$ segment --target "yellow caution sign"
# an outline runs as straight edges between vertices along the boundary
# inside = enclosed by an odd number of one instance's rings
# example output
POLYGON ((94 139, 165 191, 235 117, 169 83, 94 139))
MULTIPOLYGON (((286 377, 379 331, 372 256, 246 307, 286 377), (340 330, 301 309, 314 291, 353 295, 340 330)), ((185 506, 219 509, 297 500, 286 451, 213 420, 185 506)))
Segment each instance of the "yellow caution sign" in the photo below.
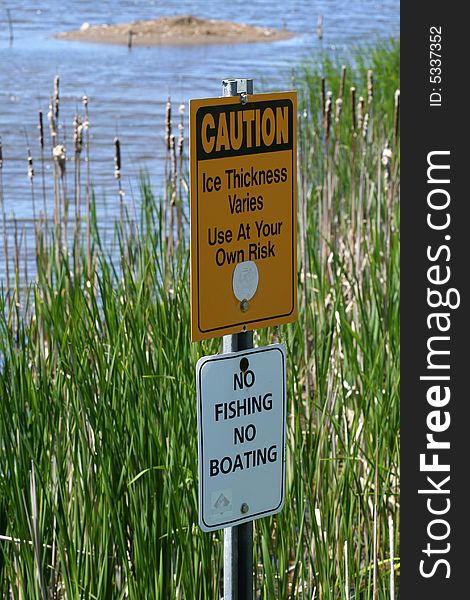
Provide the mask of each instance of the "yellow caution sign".
POLYGON ((248 95, 246 104, 242 104, 238 96, 190 101, 191 306, 192 337, 193 341, 294 321, 297 317, 296 270, 296 92, 248 95))

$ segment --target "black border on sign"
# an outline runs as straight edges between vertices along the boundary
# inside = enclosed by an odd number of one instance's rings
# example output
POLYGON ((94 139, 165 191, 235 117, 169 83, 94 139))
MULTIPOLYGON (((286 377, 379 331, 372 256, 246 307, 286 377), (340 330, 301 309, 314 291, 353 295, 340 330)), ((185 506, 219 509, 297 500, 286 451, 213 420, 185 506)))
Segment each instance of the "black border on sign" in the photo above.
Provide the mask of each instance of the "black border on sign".
POLYGON ((285 495, 285 471, 286 449, 286 434, 285 430, 286 424, 286 373, 285 356, 280 346, 276 345, 272 345, 264 347, 235 353, 217 355, 205 359, 197 371, 198 406, 200 430, 199 435, 199 463, 201 467, 199 471, 199 512, 201 522, 211 531, 233 526, 240 523, 252 521, 278 512, 284 503, 285 495), (202 395, 202 379, 201 374, 205 365, 211 362, 234 359, 238 360, 244 356, 260 353, 278 351, 281 353, 283 377, 282 386, 283 401, 282 404, 283 420, 282 427, 282 452, 280 501, 277 506, 263 511, 214 525, 207 524, 204 518, 203 508, 204 504, 202 500, 203 495, 202 491, 204 487, 204 461, 203 442, 202 395))
MULTIPOLYGON (((291 155, 292 182, 291 195, 291 209, 292 213, 291 226, 291 256, 292 262, 291 269, 292 273, 291 290, 291 307, 288 312, 284 313, 267 316, 257 319, 250 320, 244 319, 240 321, 213 328, 203 329, 200 322, 201 316, 200 284, 199 280, 200 262, 199 235, 199 196, 198 189, 199 175, 198 171, 199 161, 196 154, 195 170, 196 186, 196 243, 197 255, 196 259, 197 281, 198 306, 197 315, 199 332, 204 333, 223 331, 229 328, 258 323, 273 319, 277 319, 287 317, 293 313, 295 309, 295 291, 297 272, 296 274, 295 255, 295 244, 296 242, 294 233, 297 215, 294 210, 295 196, 295 188, 296 176, 294 149, 290 149, 291 155)), ((291 127, 293 132, 294 124, 294 103, 289 97, 282 100, 290 103, 290 114, 292 117, 291 127)), ((265 104, 271 104, 270 100, 269 101, 252 102, 245 106, 254 107, 265 104)), ((198 113, 200 109, 207 110, 208 106, 201 106, 196 110, 195 117, 195 121, 198 113)), ((255 152, 248 154, 242 156, 249 156, 259 154, 259 152, 255 152)), ((277 150, 272 153, 283 151, 287 150, 277 150)))

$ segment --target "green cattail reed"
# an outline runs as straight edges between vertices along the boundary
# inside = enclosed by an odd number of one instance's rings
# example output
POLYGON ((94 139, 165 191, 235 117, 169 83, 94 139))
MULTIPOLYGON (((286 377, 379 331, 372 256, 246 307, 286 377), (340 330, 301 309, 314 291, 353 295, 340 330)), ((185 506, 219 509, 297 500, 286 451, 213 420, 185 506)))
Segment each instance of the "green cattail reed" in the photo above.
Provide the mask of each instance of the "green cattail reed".
POLYGON ((9 258, 8 253, 8 236, 6 226, 6 218, 4 202, 3 183, 3 148, 2 139, 0 136, 0 209, 2 214, 3 232, 4 255, 5 263, 6 284, 7 294, 9 298, 10 284, 9 258))
POLYGON ((356 90, 355 86, 350 88, 351 108, 351 117, 352 121, 351 125, 353 133, 353 135, 355 135, 356 127, 357 126, 356 121, 356 90))
MULTIPOLYGON (((299 215, 300 251, 302 263, 302 276, 303 278, 302 297, 303 308, 306 312, 309 301, 308 296, 307 276, 308 270, 307 237, 307 204, 308 200, 307 185, 307 176, 308 160, 307 156, 308 142, 308 111, 307 106, 304 109, 302 116, 299 116, 299 165, 301 177, 299 215)), ((309 324, 307 321, 304 331, 304 353, 303 357, 305 368, 305 389, 306 399, 310 398, 309 362, 310 358, 309 337, 309 324)), ((306 408, 307 420, 310 421, 310 404, 307 400, 306 408)), ((319 208, 321 212, 321 203, 319 203, 319 208)))
MULTIPOLYGON (((63 182, 65 174, 66 162, 66 150, 64 145, 60 144, 56 144, 53 148, 52 153, 54 168, 55 212, 54 220, 55 224, 57 247, 57 262, 59 265, 59 255, 62 242, 62 205, 60 193, 60 188, 64 189, 63 182)), ((64 243, 66 247, 66 238, 65 236, 64 243)))
POLYGON ((185 106, 182 102, 179 107, 180 120, 178 126, 178 156, 180 160, 183 158, 184 144, 184 116, 185 106))
POLYGON ((44 240, 47 247, 48 224, 47 215, 46 187, 45 182, 45 171, 44 148, 44 134, 43 117, 43 113, 40 109, 38 112, 38 121, 39 139, 40 151, 41 167, 42 189, 43 202, 44 234, 44 240))
POLYGON ((343 100, 341 97, 336 99, 335 104, 335 139, 334 156, 335 164, 338 157, 340 138, 340 129, 342 112, 343 100))
POLYGON ((378 489, 379 485, 378 478, 379 461, 378 456, 378 440, 376 437, 375 456, 375 465, 374 488, 373 520, 373 587, 372 596, 373 600, 377 600, 377 574, 378 552, 378 520, 377 516, 378 498, 378 489))
POLYGON ((326 102, 326 82, 325 77, 321 77, 321 104, 322 116, 326 115, 325 114, 326 102))
POLYGON ((361 265, 362 245, 363 201, 363 193, 365 173, 364 172, 364 166, 366 154, 366 145, 362 144, 362 151, 360 157, 357 196, 355 199, 355 206, 356 212, 354 216, 355 220, 353 227, 354 235, 352 239, 355 245, 355 256, 354 260, 356 272, 356 276, 361 285, 362 283, 362 269, 361 265))
POLYGON ((24 225, 21 236, 18 235, 18 223, 16 218, 14 218, 14 248, 15 252, 14 256, 15 276, 15 283, 13 293, 13 298, 16 322, 16 328, 14 329, 19 337, 20 323, 20 310, 22 306, 21 303, 21 284, 20 280, 21 274, 20 265, 21 249, 24 232, 24 225))
POLYGON ((344 95, 345 88, 346 78, 347 69, 345 65, 343 65, 341 71, 341 76, 340 83, 339 94, 338 94, 340 99, 343 99, 344 95))
POLYGON ((165 108, 165 154, 164 185, 164 203, 163 216, 168 243, 170 243, 170 230, 172 218, 171 214, 172 210, 170 205, 171 201, 171 193, 170 189, 171 183, 171 152, 170 154, 171 146, 171 134, 172 128, 171 115, 172 111, 171 106, 171 100, 168 96, 165 108))
MULTIPOLYGON (((50 595, 53 599, 56 582, 58 580, 59 566, 57 547, 57 517, 54 512, 52 527, 52 537, 51 560, 51 574, 50 595)), ((56 505, 57 501, 58 492, 57 473, 57 460, 54 447, 54 453, 52 454, 51 467, 52 474, 51 491, 52 500, 56 505)), ((61 432, 60 421, 59 428, 59 440, 61 432)), ((43 344, 42 349, 45 349, 43 344)), ((47 356, 43 358, 46 360, 47 356)))
POLYGON ((121 253, 121 257, 123 261, 128 259, 129 251, 129 240, 126 234, 127 229, 125 225, 124 191, 122 187, 121 170, 122 166, 121 161, 121 153, 120 140, 117 135, 114 139, 114 176, 118 183, 119 208, 120 212, 120 224, 119 235, 123 237, 120 243, 121 253))
POLYGON ((178 211, 177 215, 178 231, 178 243, 181 242, 183 235, 183 202, 182 198, 183 176, 184 141, 184 113, 185 107, 182 102, 179 107, 180 120, 178 127, 178 211))
POLYGON ((374 90, 373 79, 373 72, 370 68, 367 73, 367 82, 368 98, 368 102, 367 100, 368 105, 371 105, 373 101, 374 90))
POLYGON ((54 115, 57 125, 59 122, 59 107, 60 103, 59 88, 59 77, 57 74, 54 79, 54 115))
POLYGON ((120 206, 120 221, 122 226, 124 218, 123 194, 121 178, 121 155, 120 142, 119 137, 116 136, 114 139, 114 176, 118 183, 118 191, 120 206))
POLYGON ((364 120, 365 105, 364 98, 360 95, 357 107, 357 129, 362 132, 364 120))
POLYGON ((45 149, 44 148, 44 137, 43 118, 43 114, 41 110, 39 110, 38 113, 38 121, 39 137, 39 141, 41 150, 45 149))
POLYGON ((369 126, 369 113, 366 113, 364 116, 363 126, 362 127, 362 132, 363 138, 366 142, 368 138, 369 126))
POLYGON ((324 118, 324 139, 325 143, 324 158, 324 170, 323 193, 323 230, 322 234, 324 239, 323 256, 325 256, 328 251, 327 243, 329 243, 331 235, 331 192, 329 158, 329 142, 331 126, 332 108, 332 91, 327 91, 324 118))
POLYGON ((88 109, 89 99, 85 94, 82 98, 82 102, 84 107, 84 116, 83 129, 86 134, 85 146, 86 150, 86 157, 85 155, 86 167, 85 196, 87 221, 86 230, 86 240, 87 262, 87 267, 90 278, 91 274, 91 222, 90 218, 91 214, 90 195, 91 184, 90 171, 90 155, 89 132, 89 113, 88 109))
POLYGON ((169 224, 169 255, 171 257, 174 246, 175 220, 177 225, 177 212, 176 203, 177 205, 176 190, 177 175, 176 164, 176 146, 175 137, 172 133, 170 136, 170 157, 171 161, 170 165, 170 188, 171 192, 169 209, 170 213, 169 224))
POLYGON ((171 118, 171 100, 169 96, 166 103, 165 118, 165 134, 166 148, 169 153, 170 151, 170 141, 172 129, 171 118))
POLYGON ((81 215, 81 200, 80 196, 81 184, 81 176, 80 169, 81 167, 80 158, 83 146, 83 128, 82 121, 79 115, 76 115, 73 122, 74 161, 75 167, 75 183, 74 187, 75 191, 75 230, 74 237, 75 271, 77 276, 79 269, 79 239, 81 215))
POLYGON ((342 98, 338 98, 335 102, 335 125, 339 127, 341 120, 342 110, 342 106, 343 102, 342 98))
MULTIPOLYGON (((357 126, 356 113, 356 89, 353 85, 350 89, 351 109, 352 142, 351 143, 352 148, 351 155, 351 210, 350 245, 352 249, 354 240, 355 228, 355 213, 356 207, 355 186, 356 172, 355 174, 356 166, 356 137, 357 135, 356 130, 357 126)), ((351 261, 352 259, 352 251, 351 253, 351 261)))
POLYGON ((66 147, 62 144, 57 144, 53 149, 53 155, 54 161, 57 166, 59 178, 64 178, 66 170, 66 147))
POLYGON ((400 106, 400 91, 398 88, 395 92, 394 101, 395 99, 394 121, 394 146, 396 146, 398 137, 399 129, 400 106))
POLYGON ((81 117, 78 115, 76 115, 73 122, 73 137, 75 154, 80 155, 83 148, 83 127, 81 117))
POLYGON ((15 283, 13 293, 13 297, 15 305, 17 322, 17 327, 19 323, 19 308, 20 270, 20 265, 19 261, 20 253, 20 245, 18 237, 18 227, 17 220, 18 219, 14 218, 14 257, 15 279, 15 283))
POLYGON ((54 149, 57 143, 57 129, 56 120, 54 114, 54 109, 53 100, 51 96, 50 98, 48 114, 49 125, 51 138, 51 144, 54 149))
POLYGON ((118 137, 114 137, 114 146, 115 150, 114 159, 114 176, 119 182, 121 179, 121 158, 120 145, 120 141, 118 137))
POLYGON ((24 288, 25 294, 26 294, 28 287, 29 282, 28 269, 28 250, 27 241, 26 226, 24 223, 22 231, 22 237, 24 241, 24 288))
POLYGON ((384 168, 384 182, 386 187, 390 186, 391 178, 391 164, 393 153, 392 155, 392 150, 388 146, 387 142, 382 153, 382 164, 384 168))
MULTIPOLYGON (((54 151, 57 145, 57 129, 54 114, 54 106, 52 97, 51 95, 49 104, 48 117, 50 134, 51 138, 52 156, 54 168, 54 225, 56 240, 56 247, 58 253, 59 251, 61 230, 60 232, 61 224, 61 208, 59 192, 59 175, 54 154, 54 151)), ((59 261, 59 257, 57 253, 57 264, 59 261)))
POLYGON ((359 265, 358 282, 362 287, 364 268, 364 262, 367 252, 364 242, 367 240, 367 230, 370 225, 370 209, 372 201, 372 189, 368 190, 370 184, 367 173, 368 154, 372 148, 372 138, 371 113, 367 112, 364 116, 362 135, 362 148, 359 187, 358 227, 358 255, 359 265))
POLYGON ((179 131, 178 140, 178 154, 179 158, 182 158, 183 154, 184 136, 184 112, 185 108, 184 104, 180 104, 179 108, 180 120, 178 127, 178 133, 179 131))
MULTIPOLYGON (((42 560, 41 556, 43 551, 43 546, 41 542, 39 509, 36 488, 36 482, 34 461, 31 461, 30 480, 30 489, 31 513, 29 517, 29 529, 33 548, 34 556, 36 578, 40 600, 46 600, 47 597, 44 583, 42 567, 42 560)), ((23 501, 26 510, 26 501, 23 494, 23 501)))
POLYGON ((392 176, 392 161, 393 155, 392 150, 388 147, 388 143, 387 141, 382 153, 382 163, 384 171, 384 185, 386 193, 386 206, 384 228, 385 226, 385 254, 388 260, 390 253, 390 227, 392 208, 393 195, 392 176))
POLYGON ((325 142, 327 146, 328 144, 330 133, 331 124, 332 104, 332 92, 328 90, 327 97, 325 106, 324 117, 324 128, 325 142))
MULTIPOLYGON (((372 119, 374 112, 373 107, 374 89, 373 72, 370 68, 367 73, 367 85, 368 95, 367 104, 368 108, 369 120, 372 124, 372 119)), ((372 139, 373 133, 373 128, 372 126, 368 128, 368 132, 369 138, 367 138, 367 133, 365 136, 366 139, 372 139)))
POLYGON ((33 160, 30 148, 27 149, 27 154, 28 168, 27 173, 31 188, 32 198, 33 220, 35 224, 37 219, 36 216, 35 202, 34 191, 34 175, 35 175, 34 171, 33 160))
POLYGON ((392 159, 393 155, 392 151, 388 146, 388 142, 387 142, 382 152, 382 163, 384 170, 384 184, 387 191, 390 187, 392 180, 392 159))
POLYGON ((390 574, 390 600, 395 600, 395 586, 394 573, 395 569, 394 544, 394 529, 393 516, 389 514, 388 519, 389 545, 390 574))
POLYGON ((360 96, 358 106, 358 129, 362 132, 361 143, 361 160, 359 174, 356 221, 355 238, 356 251, 355 254, 356 275, 360 286, 362 285, 363 269, 362 263, 363 253, 363 231, 364 209, 364 200, 363 196, 364 190, 364 184, 366 176, 366 154, 369 129, 369 113, 364 113, 364 99, 360 96))
POLYGON ((27 148, 27 154, 28 168, 27 172, 30 185, 32 202, 33 218, 33 225, 35 234, 36 248, 36 256, 40 255, 39 254, 39 234, 35 203, 34 182, 34 171, 33 160, 30 148, 27 148))
POLYGON ((171 167, 171 177, 173 192, 172 197, 173 201, 176 193, 177 168, 176 159, 176 143, 175 136, 172 134, 170 137, 170 145, 171 167))

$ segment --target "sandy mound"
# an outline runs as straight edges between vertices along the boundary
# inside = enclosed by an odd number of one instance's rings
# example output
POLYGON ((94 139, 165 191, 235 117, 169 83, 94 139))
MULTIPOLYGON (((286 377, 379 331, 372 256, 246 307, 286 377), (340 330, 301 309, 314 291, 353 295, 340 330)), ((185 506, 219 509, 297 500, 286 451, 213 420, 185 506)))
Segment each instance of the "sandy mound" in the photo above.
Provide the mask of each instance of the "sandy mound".
POLYGON ((92 26, 88 23, 84 23, 79 30, 58 33, 56 37, 60 39, 139 46, 174 45, 211 44, 244 43, 281 40, 291 38, 293 34, 285 30, 280 31, 274 29, 243 24, 213 19, 202 19, 192 16, 179 16, 175 17, 162 17, 154 20, 144 21, 137 21, 126 24, 104 25, 92 26))

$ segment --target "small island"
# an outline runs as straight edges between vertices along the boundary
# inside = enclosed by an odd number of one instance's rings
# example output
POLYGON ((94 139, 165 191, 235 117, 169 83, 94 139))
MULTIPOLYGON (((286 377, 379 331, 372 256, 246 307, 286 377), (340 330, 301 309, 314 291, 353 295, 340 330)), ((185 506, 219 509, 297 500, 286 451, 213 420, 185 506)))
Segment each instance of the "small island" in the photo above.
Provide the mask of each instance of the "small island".
POLYGON ((184 16, 162 17, 152 20, 139 20, 125 24, 114 24, 92 25, 85 23, 77 30, 59 33, 55 36, 60 39, 98 43, 104 43, 146 47, 162 45, 184 45, 249 43, 284 40, 293 37, 293 34, 285 29, 280 30, 264 27, 213 19, 204 19, 189 15, 184 16))

